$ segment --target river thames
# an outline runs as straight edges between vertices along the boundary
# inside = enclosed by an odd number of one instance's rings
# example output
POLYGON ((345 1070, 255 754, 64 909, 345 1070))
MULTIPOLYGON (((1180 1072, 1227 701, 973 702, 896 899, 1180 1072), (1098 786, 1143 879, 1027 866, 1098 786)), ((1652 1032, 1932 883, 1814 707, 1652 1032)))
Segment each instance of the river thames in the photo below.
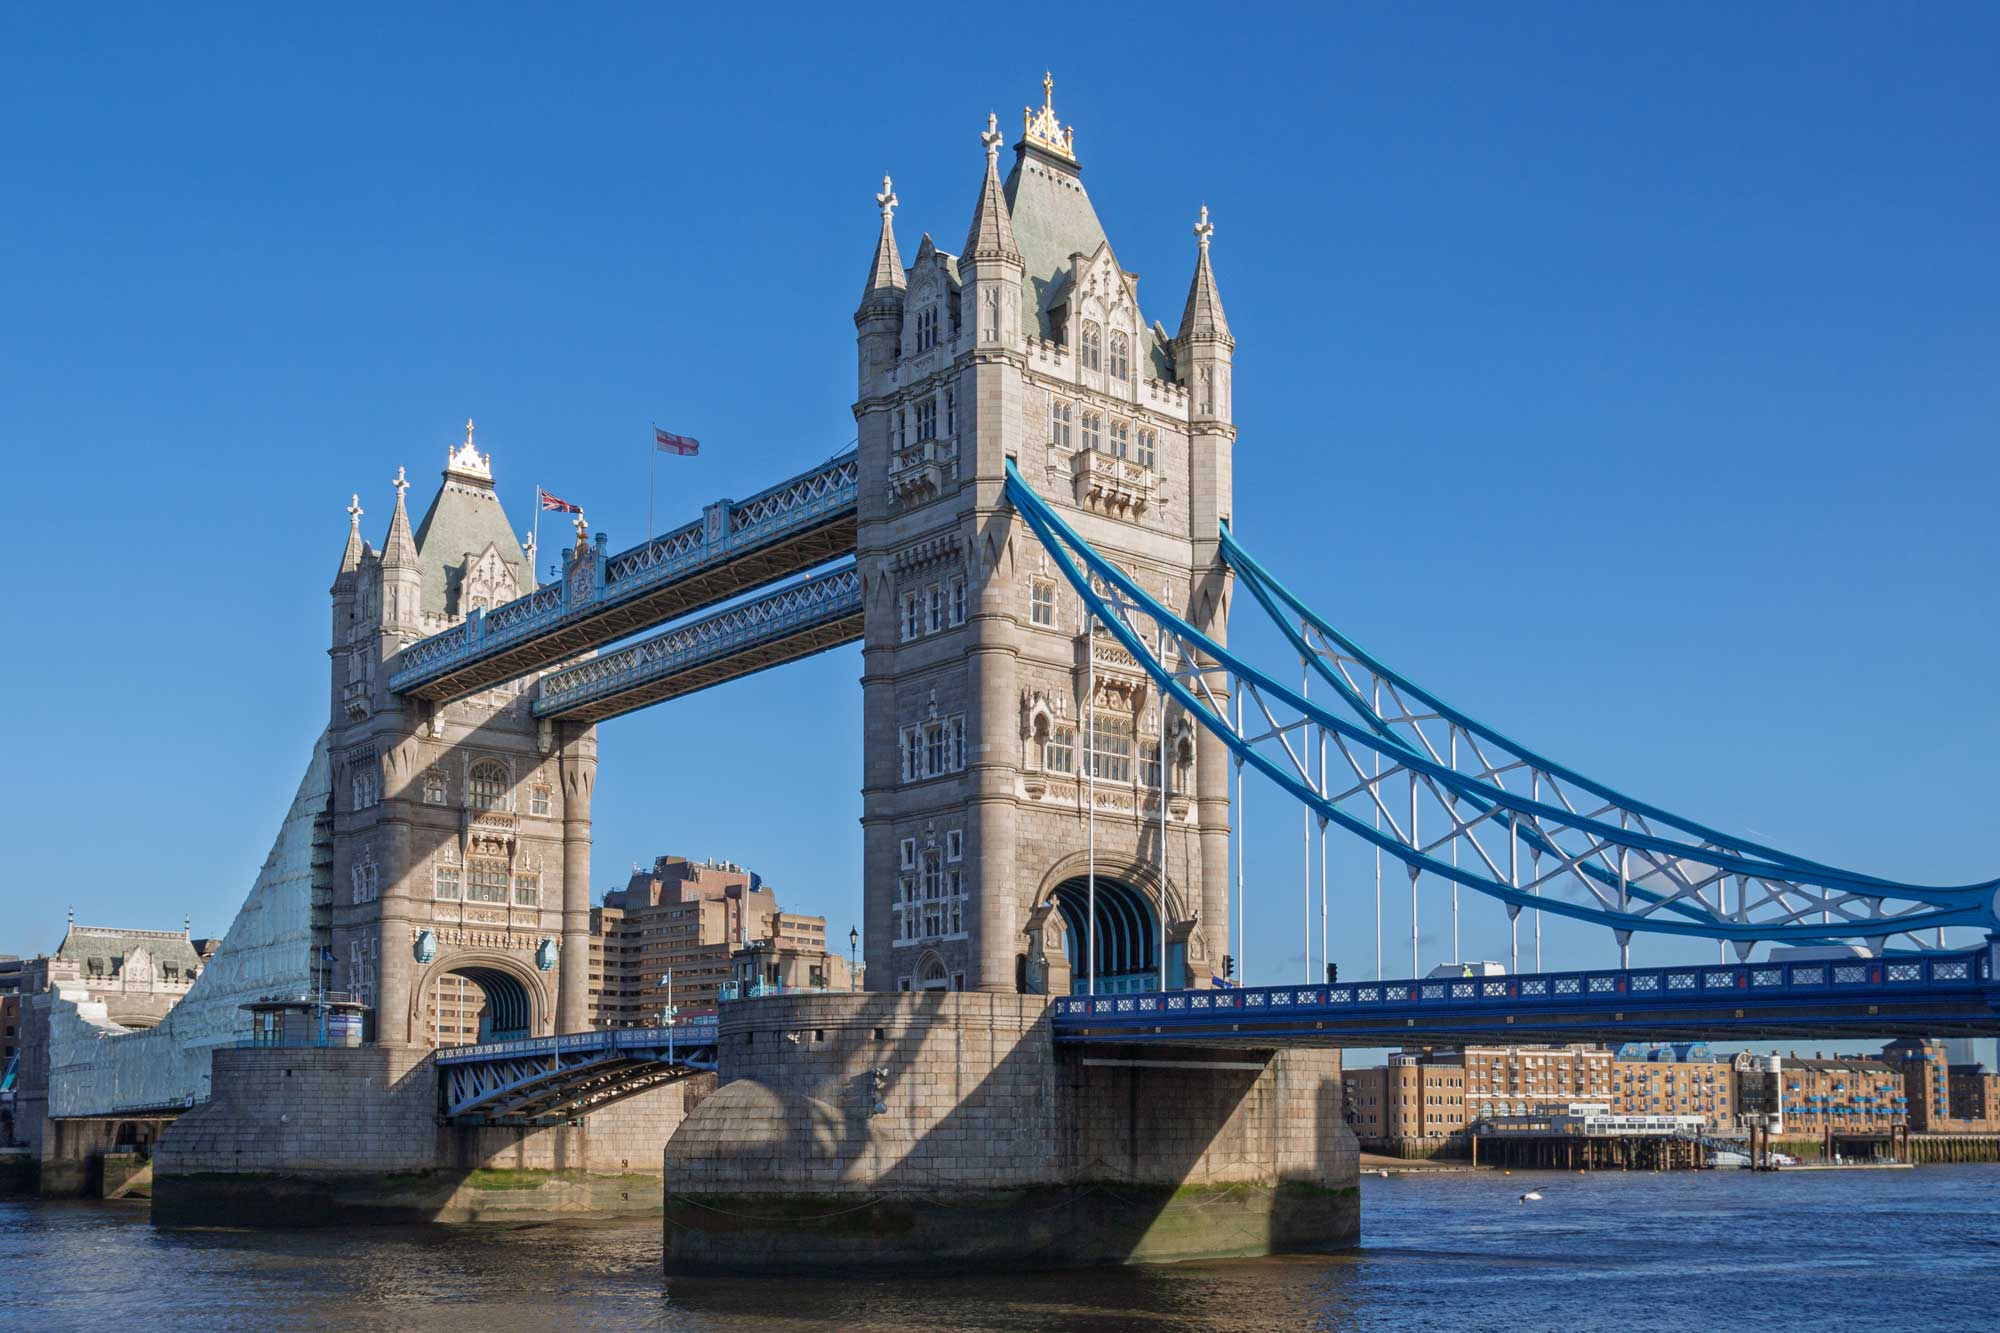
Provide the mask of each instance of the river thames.
POLYGON ((1993 1329, 2000 1304, 2000 1167, 1968 1166, 1871 1173, 1493 1174, 1363 1179, 1364 1247, 1345 1255, 980 1278, 948 1272, 891 1279, 662 1281, 656 1223, 278 1232, 154 1230, 142 1206, 0 1201, 0 1303, 10 1327, 43 1330, 154 1326, 230 1329, 449 1329, 482 1333, 567 1326, 721 1333, 835 1327, 854 1330, 1580 1329, 1659 1330, 1850 1328, 1993 1329), (1517 1201, 1530 1186, 1546 1193, 1540 1204, 1517 1201))

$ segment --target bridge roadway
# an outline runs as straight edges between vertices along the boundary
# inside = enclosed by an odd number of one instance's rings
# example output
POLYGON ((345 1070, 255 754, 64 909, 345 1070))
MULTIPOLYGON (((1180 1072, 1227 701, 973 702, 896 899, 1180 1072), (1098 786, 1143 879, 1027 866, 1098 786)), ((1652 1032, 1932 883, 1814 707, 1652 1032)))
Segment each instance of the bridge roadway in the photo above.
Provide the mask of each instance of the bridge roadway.
POLYGON ((621 1099, 694 1073, 715 1069, 718 1020, 711 1016, 690 1019, 670 1027, 622 1028, 501 1041, 441 1049, 436 1054, 441 1116, 458 1125, 548 1126, 566 1123, 621 1099))
POLYGON ((858 454, 849 452, 742 501, 722 500, 710 505, 701 518, 621 553, 607 553, 601 534, 596 548, 568 560, 563 578, 489 611, 474 610, 463 623, 406 647, 397 658, 388 683, 393 691, 443 704, 719 604, 855 552, 858 454))
MULTIPOLYGON (((1701 965, 1295 986, 1060 997, 1054 1002, 1053 1039, 1062 1044, 1171 1043, 1255 1047, 1363 1047, 1689 1040, 1831 1040, 2000 1035, 2000 942, 1974 952, 1838 960, 1701 965)), ((437 1052, 442 1116, 454 1123, 541 1126, 565 1123, 623 1097, 716 1066, 718 1019, 709 1016, 665 1027, 605 1030, 447 1048, 437 1052)))
POLYGON ((1995 983, 1997 943, 1975 952, 1804 962, 1690 965, 1612 970, 1066 997, 1056 1001, 1055 1039, 1062 1043, 1197 1042, 1206 1045, 1362 1047, 1679 1040, 1877 1039, 2000 1035, 2000 986, 1995 983))

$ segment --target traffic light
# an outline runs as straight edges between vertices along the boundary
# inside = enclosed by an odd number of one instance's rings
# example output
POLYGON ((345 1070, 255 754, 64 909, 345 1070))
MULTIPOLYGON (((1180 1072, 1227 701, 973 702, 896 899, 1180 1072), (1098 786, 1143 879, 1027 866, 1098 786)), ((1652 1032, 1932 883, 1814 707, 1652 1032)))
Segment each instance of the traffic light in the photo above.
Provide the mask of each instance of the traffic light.
POLYGON ((1223 975, 1225 979, 1233 979, 1235 974, 1235 958, 1231 955, 1224 955, 1222 961, 1223 975))
POLYGON ((1338 965, 1334 962, 1328 962, 1326 965, 1326 980, 1328 985, 1333 985, 1338 983, 1338 965))

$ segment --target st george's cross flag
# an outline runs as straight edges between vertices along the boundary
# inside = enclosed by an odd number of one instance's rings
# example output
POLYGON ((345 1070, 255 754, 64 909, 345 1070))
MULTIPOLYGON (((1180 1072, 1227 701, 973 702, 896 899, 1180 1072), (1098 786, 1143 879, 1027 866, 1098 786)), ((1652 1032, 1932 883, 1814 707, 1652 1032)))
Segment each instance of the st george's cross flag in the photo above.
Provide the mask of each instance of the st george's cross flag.
POLYGON ((696 439, 664 431, 656 426, 654 430, 656 450, 682 456, 698 455, 700 444, 696 439))
POLYGON ((538 487, 538 493, 541 511, 549 511, 579 514, 583 513, 582 507, 554 496, 538 487))

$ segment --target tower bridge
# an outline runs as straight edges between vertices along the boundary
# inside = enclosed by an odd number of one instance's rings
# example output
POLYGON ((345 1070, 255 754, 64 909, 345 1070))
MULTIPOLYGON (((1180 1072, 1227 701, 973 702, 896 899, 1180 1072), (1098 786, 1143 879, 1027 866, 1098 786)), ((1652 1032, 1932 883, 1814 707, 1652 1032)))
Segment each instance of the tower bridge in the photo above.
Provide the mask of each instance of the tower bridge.
MULTIPOLYGON (((257 988, 350 992, 370 1015, 364 1051, 318 1053, 314 1084, 393 1103, 410 1143, 375 1164, 415 1171, 458 1157, 595 1163, 578 1125, 665 1136, 670 1258, 701 1268, 739 1263, 759 1199, 808 1194, 884 1216, 897 1242, 1039 1263, 1324 1246, 1353 1236, 1353 1139, 1339 1119, 1337 1047, 1425 1041, 2000 1032, 1992 946, 1997 882, 1934 887, 1846 871, 1639 801, 1506 737, 1372 656, 1265 570, 1240 538, 1234 507, 1233 352, 1203 207, 1177 330, 1149 319, 1083 184, 1073 128, 1056 119, 1048 81, 1002 175, 999 124, 989 117, 969 229, 955 254, 926 234, 904 264, 889 178, 857 310, 856 447, 743 501, 720 500, 680 527, 619 552, 584 523, 546 586, 507 521, 469 424, 420 523, 411 524, 401 471, 382 547, 363 541, 358 497, 333 585, 329 721, 258 890, 243 926, 183 1005, 203 1036, 160 1043, 74 1024, 68 1114, 163 1091, 198 1102, 167 1140, 161 1199, 190 1216, 278 1102, 282 1054, 221 1050, 217 1019, 257 988), (863 907, 868 993, 741 1000, 700 1031, 592 1032, 588 956, 596 723, 854 641, 861 642, 863 907), (1243 990, 1226 973, 1248 902, 1290 912, 1290 892, 1246 881, 1240 819, 1251 776, 1312 836, 1356 838, 1409 878, 1413 979, 1344 984, 1321 984, 1335 886, 1306 867, 1301 984, 1243 990), (1416 978, 1415 900, 1426 884, 1493 903, 1515 933, 1512 974, 1468 981, 1416 978), (1519 969, 1519 925, 1550 913, 1609 929, 1622 949, 1646 931, 1715 944, 1716 963, 1595 973, 1519 969), (475 1047, 435 1051, 424 998, 449 974, 486 988, 509 1025, 475 1047), (1228 643, 1240 592, 1283 634, 1288 660, 1253 662, 1228 643), (1865 960, 1815 966, 1753 959, 1769 945, 1866 948, 1865 960), (1175 1229, 1185 1191, 1213 1203, 1227 1240, 1175 1229), (939 1194, 994 1211, 990 1226, 933 1207, 939 1194), (1031 1201, 1054 1231, 1023 1236, 1020 1207, 1031 1201), (721 1085, 696 1107, 686 1092, 705 1068, 721 1085), (117 1063, 168 1074, 92 1079, 117 1063), (1120 1214, 1092 1190, 1117 1183, 1120 1214)), ((814 1262, 858 1261, 849 1233, 802 1224, 755 1241, 814 1262)), ((341 1188, 311 1144, 273 1151, 256 1160, 341 1188)))

